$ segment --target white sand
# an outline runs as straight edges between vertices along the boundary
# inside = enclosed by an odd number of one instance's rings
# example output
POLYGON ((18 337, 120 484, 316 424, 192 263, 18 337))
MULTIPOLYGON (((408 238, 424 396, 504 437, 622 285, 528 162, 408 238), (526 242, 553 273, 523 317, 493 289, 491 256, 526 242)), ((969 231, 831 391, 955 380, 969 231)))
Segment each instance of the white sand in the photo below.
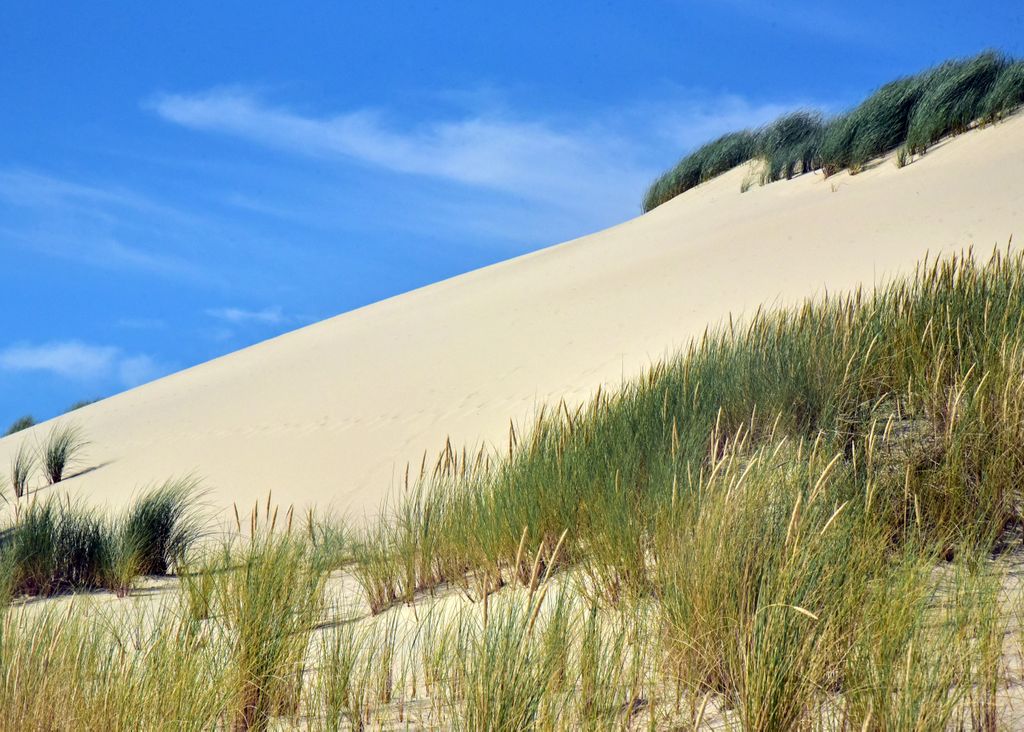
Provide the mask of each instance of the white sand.
MULTIPOLYGON (((65 417, 81 424, 92 442, 84 466, 97 468, 64 482, 69 492, 116 504, 145 484, 194 471, 210 486, 209 502, 223 509, 235 501, 246 507, 273 490, 274 503, 331 506, 355 516, 374 511, 399 481, 408 460, 418 465, 425 450, 435 455, 449 434, 454 444, 505 443, 510 418, 525 425, 540 403, 583 400, 601 385, 612 388, 729 315, 750 314, 759 304, 784 305, 812 295, 878 283, 911 270, 922 257, 973 246, 986 252, 1024 232, 1024 115, 946 142, 902 170, 889 159, 854 177, 809 175, 740 193, 746 165, 619 226, 402 295, 276 338, 97 403, 65 417)), ((44 425, 0 441, 0 474, 19 442, 48 428, 44 425)))

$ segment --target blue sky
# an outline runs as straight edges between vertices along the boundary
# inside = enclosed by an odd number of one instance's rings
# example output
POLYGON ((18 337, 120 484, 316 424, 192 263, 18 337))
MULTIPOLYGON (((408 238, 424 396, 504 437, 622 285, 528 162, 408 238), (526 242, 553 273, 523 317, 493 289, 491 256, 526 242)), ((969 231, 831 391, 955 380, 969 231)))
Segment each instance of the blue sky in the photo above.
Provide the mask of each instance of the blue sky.
POLYGON ((636 214, 645 184, 689 148, 719 133, 764 122, 798 105, 838 110, 890 79, 944 59, 993 47, 1024 56, 1024 9, 1019 2, 774 2, 719 0, 629 2, 403 3, 97 2, 73 4, 7 3, 0 12, 0 412, 0 429, 21 413, 50 418, 78 399, 104 396, 323 318, 447 277, 613 224, 636 214))

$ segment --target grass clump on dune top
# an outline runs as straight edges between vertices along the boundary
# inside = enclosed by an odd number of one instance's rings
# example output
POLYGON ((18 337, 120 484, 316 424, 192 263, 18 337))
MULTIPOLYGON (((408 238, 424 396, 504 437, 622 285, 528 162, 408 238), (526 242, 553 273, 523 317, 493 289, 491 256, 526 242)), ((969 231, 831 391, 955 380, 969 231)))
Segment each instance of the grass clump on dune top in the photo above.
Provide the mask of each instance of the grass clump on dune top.
POLYGON ((784 116, 762 129, 758 136, 757 155, 766 162, 765 180, 770 181, 790 178, 794 175, 811 170, 815 165, 824 129, 821 115, 810 112, 796 112, 784 116))
POLYGON ((644 199, 644 209, 649 210, 663 201, 669 199, 738 165, 754 156, 757 149, 757 136, 749 130, 727 134, 705 145, 685 157, 667 174, 658 179, 647 192, 644 199))
POLYGON ((24 416, 17 418, 9 427, 5 434, 6 437, 29 428, 36 424, 35 418, 30 415, 24 415, 24 416))
POLYGON ((1024 61, 1014 61, 1005 66, 993 84, 985 100, 984 108, 986 119, 990 121, 995 121, 1024 104, 1024 61))
POLYGON ((824 132, 820 155, 822 169, 828 176, 846 168, 856 170, 872 159, 900 146, 906 138, 910 120, 910 114, 926 86, 927 74, 920 74, 886 84, 849 112, 831 121, 824 132))
POLYGON ((677 165, 654 181, 643 197, 642 209, 646 212, 724 171, 751 159, 765 162, 763 179, 765 183, 820 169, 828 176, 846 168, 856 173, 868 162, 905 145, 910 154, 921 154, 941 137, 966 131, 975 121, 996 121, 1024 104, 1024 62, 1012 60, 996 52, 985 52, 971 58, 949 61, 917 74, 885 84, 853 109, 828 120, 814 112, 793 112, 758 130, 732 133, 702 147, 682 159, 677 165), (714 166, 708 162, 713 151, 728 150, 730 154, 717 156, 714 166))
POLYGON ((948 134, 965 132, 970 124, 984 115, 987 111, 985 101, 991 88, 1009 61, 994 53, 984 53, 972 59, 947 63, 931 71, 928 76, 924 91, 914 107, 907 134, 906 144, 913 153, 924 152, 928 146, 948 134))

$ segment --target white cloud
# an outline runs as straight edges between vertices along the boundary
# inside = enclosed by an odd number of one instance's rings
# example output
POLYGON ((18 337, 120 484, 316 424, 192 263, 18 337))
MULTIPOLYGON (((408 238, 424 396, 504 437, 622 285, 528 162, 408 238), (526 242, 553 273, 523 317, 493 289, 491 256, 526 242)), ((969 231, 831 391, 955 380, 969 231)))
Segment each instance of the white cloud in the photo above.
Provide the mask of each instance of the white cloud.
MULTIPOLYGON (((425 176, 516 197, 516 201, 538 203, 572 214, 577 221, 616 220, 635 212, 644 189, 654 177, 687 150, 727 132, 761 125, 803 104, 752 101, 736 94, 710 94, 697 90, 671 89, 659 99, 633 102, 575 118, 548 119, 511 115, 493 104, 449 119, 436 119, 403 126, 381 111, 357 109, 330 115, 310 115, 269 102, 253 92, 238 88, 218 88, 195 94, 163 94, 152 99, 148 106, 165 120, 192 129, 229 135, 269 148, 320 159, 360 164, 392 173, 425 176)), ((466 196, 452 199, 471 205, 466 196)))
POLYGON ((217 309, 210 309, 206 311, 207 315, 226 322, 234 324, 259 323, 257 324, 274 325, 281 324, 289 320, 283 313, 279 305, 258 310, 249 310, 233 307, 217 309))
POLYGON ((174 94, 157 96, 151 106, 163 119, 194 129, 233 135, 270 147, 316 157, 336 157, 398 173, 423 175, 558 204, 581 199, 599 206, 628 192, 633 199, 651 173, 638 164, 632 142, 599 124, 558 129, 542 121, 505 118, 492 113, 471 114, 459 119, 428 122, 406 129, 389 124, 382 114, 368 110, 354 110, 331 116, 307 116, 266 102, 244 90, 217 89, 194 95, 174 94))
POLYGON ((76 341, 67 341, 33 345, 23 344, 11 346, 0 352, 0 367, 10 371, 46 371, 69 378, 95 379, 109 373, 118 355, 118 349, 113 347, 95 346, 76 341))
POLYGON ((0 369, 13 372, 34 371, 48 372, 64 378, 85 381, 96 381, 113 380, 126 387, 135 386, 158 376, 161 370, 151 357, 144 355, 126 355, 117 347, 90 344, 75 340, 35 344, 15 344, 0 351, 0 369))

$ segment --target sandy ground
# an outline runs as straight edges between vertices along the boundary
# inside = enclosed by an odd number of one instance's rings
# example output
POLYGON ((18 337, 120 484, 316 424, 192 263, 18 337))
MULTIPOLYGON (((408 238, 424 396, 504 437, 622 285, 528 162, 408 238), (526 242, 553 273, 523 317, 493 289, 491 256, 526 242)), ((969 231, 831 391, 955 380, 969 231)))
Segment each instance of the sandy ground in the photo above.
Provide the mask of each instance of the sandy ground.
MULTIPOLYGON (((986 252, 1024 230, 1024 114, 948 141, 902 170, 887 158, 856 176, 815 174, 739 192, 750 170, 745 165, 619 226, 436 284, 330 319, 173 375, 76 411, 69 419, 81 424, 91 442, 81 474, 64 482, 68 491, 110 504, 120 503, 146 484, 193 472, 205 479, 212 505, 224 510, 236 501, 246 507, 273 490, 274 503, 330 506, 355 518, 375 511, 400 480, 408 460, 418 466, 425 450, 434 456, 449 435, 455 445, 504 444, 510 420, 527 425, 541 403, 583 400, 601 386, 612 388, 728 316, 750 314, 760 305, 785 305, 806 297, 879 283, 911 270, 922 257, 973 246, 986 252)), ((0 474, 21 440, 36 438, 46 427, 0 440, 0 474)))

